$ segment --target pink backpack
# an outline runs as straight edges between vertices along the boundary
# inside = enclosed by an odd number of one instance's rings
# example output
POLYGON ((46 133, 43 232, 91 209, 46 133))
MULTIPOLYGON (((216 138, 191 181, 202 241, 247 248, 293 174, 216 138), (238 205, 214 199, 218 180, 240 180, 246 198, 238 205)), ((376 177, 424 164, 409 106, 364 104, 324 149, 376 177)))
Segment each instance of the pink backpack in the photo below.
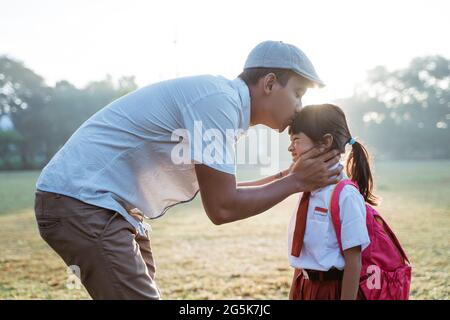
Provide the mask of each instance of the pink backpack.
MULTIPOLYGON (((366 203, 366 223, 371 244, 362 252, 362 264, 359 289, 359 295, 368 300, 407 300, 409 297, 409 292, 411 280, 411 268, 410 263, 404 251, 395 235, 377 211, 366 203)), ((356 183, 350 180, 343 180, 336 185, 332 194, 330 206, 331 215, 338 242, 342 253, 341 230, 339 200, 340 194, 343 188, 347 185, 351 185, 359 189, 356 183)))

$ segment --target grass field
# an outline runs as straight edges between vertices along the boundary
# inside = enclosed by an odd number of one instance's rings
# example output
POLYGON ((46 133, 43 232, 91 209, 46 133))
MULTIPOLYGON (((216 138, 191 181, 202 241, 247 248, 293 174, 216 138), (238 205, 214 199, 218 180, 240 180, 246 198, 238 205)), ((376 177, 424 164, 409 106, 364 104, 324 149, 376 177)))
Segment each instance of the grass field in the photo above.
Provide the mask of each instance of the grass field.
MULTIPOLYGON (((286 299, 288 292, 292 271, 287 262, 286 249, 286 232, 288 220, 296 200, 292 197, 262 215, 243 221, 216 227, 208 220, 201 207, 200 200, 173 208, 163 218, 151 222, 153 229, 151 240, 157 266, 157 281, 165 299, 286 299)), ((378 194, 384 199, 380 211, 390 223, 400 239, 413 264, 412 299, 450 299, 450 236, 450 161, 423 161, 419 162, 381 162, 375 164, 375 180, 378 194)), ((0 299, 90 299, 84 289, 72 290, 66 289, 67 269, 62 261, 39 236, 33 216, 34 185, 39 172, 0 173, 0 299)), ((240 176, 252 174, 244 171, 240 176)))

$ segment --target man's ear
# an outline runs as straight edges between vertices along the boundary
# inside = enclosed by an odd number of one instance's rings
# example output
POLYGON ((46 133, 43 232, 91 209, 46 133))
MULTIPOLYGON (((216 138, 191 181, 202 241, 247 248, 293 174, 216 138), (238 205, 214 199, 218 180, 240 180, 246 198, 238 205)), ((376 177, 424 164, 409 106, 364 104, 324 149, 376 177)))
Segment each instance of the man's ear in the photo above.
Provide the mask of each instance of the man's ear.
POLYGON ((265 94, 269 94, 271 93, 273 88, 277 81, 277 78, 275 74, 273 73, 269 73, 264 77, 263 82, 263 87, 265 94))
POLYGON ((321 143, 327 150, 332 146, 334 139, 334 137, 330 134, 325 134, 322 139, 321 142, 321 143))

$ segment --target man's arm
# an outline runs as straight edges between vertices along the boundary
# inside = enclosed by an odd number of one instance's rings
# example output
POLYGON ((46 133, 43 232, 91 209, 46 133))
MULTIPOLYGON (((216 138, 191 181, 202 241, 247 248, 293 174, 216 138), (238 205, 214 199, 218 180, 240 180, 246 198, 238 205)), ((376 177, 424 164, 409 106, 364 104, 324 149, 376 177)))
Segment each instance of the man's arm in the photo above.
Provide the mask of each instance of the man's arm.
POLYGON ((321 155, 322 150, 315 148, 302 155, 293 167, 291 172, 287 176, 264 185, 252 187, 237 187, 234 175, 221 172, 205 165, 199 164, 195 165, 196 173, 199 185, 204 208, 208 216, 213 223, 218 225, 244 219, 266 211, 292 194, 299 192, 313 190, 331 184, 338 183, 337 175, 342 171, 341 166, 331 171, 330 167, 334 166, 339 160, 339 153, 336 149, 321 155))
POLYGON ((238 182, 237 185, 239 187, 262 186, 261 185, 267 184, 283 177, 287 176, 289 172, 289 168, 274 175, 269 176, 258 180, 252 181, 238 182))

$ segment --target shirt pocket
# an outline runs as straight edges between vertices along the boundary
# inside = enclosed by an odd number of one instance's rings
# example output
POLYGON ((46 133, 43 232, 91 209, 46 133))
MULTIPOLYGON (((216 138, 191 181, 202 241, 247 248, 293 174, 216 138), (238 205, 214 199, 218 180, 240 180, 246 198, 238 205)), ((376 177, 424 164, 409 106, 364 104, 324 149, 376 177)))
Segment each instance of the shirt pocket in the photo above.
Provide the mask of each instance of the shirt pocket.
POLYGON ((304 244, 305 248, 312 257, 319 263, 323 259, 326 254, 326 246, 328 239, 328 231, 327 233, 328 226, 328 222, 312 218, 307 224, 306 231, 305 229, 304 244))

